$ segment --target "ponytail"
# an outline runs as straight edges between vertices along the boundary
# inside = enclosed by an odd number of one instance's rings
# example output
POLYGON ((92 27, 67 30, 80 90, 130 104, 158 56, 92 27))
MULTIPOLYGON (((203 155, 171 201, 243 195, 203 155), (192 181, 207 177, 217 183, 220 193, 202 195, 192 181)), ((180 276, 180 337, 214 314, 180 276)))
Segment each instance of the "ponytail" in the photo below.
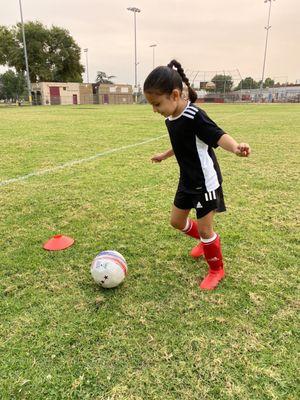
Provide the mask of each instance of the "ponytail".
POLYGON ((173 59, 170 62, 167 66, 172 69, 175 67, 180 76, 181 76, 182 80, 186 85, 188 89, 189 98, 192 103, 194 103, 195 102, 197 98, 197 94, 193 88, 191 86, 188 78, 187 78, 181 65, 179 62, 173 59))
POLYGON ((197 95, 195 91, 191 86, 189 81, 185 74, 183 69, 180 63, 176 60, 172 60, 167 66, 161 66, 157 67, 149 74, 144 83, 143 89, 145 93, 150 93, 165 94, 170 95, 174 89, 179 89, 182 93, 183 87, 183 82, 185 83, 188 89, 189 98, 192 103, 196 101, 197 95))

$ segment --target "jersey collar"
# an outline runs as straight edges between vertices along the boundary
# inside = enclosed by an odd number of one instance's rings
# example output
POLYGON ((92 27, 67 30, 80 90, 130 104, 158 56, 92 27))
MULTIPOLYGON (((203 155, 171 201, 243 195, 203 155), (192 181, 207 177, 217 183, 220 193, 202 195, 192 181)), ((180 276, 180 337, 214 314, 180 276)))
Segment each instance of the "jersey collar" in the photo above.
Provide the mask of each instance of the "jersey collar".
POLYGON ((191 103, 192 102, 188 101, 186 106, 182 112, 181 114, 176 117, 172 117, 172 116, 167 117, 168 120, 172 121, 180 118, 189 106, 191 103))

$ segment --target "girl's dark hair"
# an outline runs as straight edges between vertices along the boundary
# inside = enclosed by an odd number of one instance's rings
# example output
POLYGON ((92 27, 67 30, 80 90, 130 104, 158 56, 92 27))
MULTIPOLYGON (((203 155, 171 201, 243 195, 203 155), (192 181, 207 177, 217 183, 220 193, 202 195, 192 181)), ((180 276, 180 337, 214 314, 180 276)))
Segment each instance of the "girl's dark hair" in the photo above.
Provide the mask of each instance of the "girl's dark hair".
POLYGON ((144 92, 151 93, 165 94, 170 95, 174 89, 179 89, 181 92, 183 89, 183 82, 185 83, 188 89, 189 98, 191 102, 195 102, 197 98, 197 95, 195 91, 190 85, 188 78, 187 78, 181 65, 177 60, 173 60, 166 66, 160 66, 156 68, 149 74, 144 83, 144 87, 143 88, 144 92))

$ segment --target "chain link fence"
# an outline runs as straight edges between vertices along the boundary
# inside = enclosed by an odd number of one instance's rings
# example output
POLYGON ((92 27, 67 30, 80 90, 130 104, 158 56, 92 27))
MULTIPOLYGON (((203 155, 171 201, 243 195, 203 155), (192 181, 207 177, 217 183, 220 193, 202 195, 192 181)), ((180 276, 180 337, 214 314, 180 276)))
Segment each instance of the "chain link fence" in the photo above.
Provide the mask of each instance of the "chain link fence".
MULTIPOLYGON (((196 90, 198 97, 197 102, 200 103, 283 103, 300 103, 300 85, 298 86, 273 88, 260 90, 261 89, 245 89, 236 91, 222 92, 207 92, 203 90, 196 90)), ((37 106, 62 105, 90 105, 113 104, 131 104, 135 102, 135 96, 131 94, 126 95, 120 94, 99 95, 95 94, 91 95, 73 95, 68 97, 64 96, 44 96, 39 93, 33 93, 31 99, 32 105, 37 106)), ((0 106, 20 106, 31 105, 27 94, 17 99, 0 99, 0 106)), ((143 104, 147 103, 143 93, 139 93, 136 100, 138 104, 143 104)))

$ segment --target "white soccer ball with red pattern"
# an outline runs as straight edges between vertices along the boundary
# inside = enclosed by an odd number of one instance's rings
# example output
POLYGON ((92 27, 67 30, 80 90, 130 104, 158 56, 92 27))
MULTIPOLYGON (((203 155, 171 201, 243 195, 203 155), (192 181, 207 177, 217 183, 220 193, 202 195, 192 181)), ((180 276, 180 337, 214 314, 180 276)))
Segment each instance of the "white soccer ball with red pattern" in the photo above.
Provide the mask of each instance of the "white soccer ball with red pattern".
POLYGON ((91 267, 91 273, 96 283, 100 284, 104 288, 112 288, 117 286, 124 280, 127 273, 127 264, 125 259, 119 252, 111 250, 106 250, 108 251, 103 251, 98 254, 93 261, 91 267))

